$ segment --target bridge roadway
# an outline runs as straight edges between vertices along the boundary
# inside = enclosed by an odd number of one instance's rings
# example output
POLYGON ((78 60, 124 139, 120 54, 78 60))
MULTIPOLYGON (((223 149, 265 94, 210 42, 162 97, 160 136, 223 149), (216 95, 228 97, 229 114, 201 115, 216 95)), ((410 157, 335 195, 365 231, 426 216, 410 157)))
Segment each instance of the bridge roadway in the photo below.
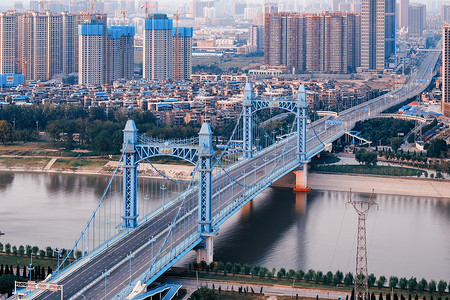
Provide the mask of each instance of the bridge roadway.
MULTIPOLYGON (((197 231, 197 190, 194 186, 185 195, 185 199, 180 209, 181 200, 175 201, 156 216, 108 247, 98 255, 84 260, 82 265, 64 272, 54 281, 64 285, 64 299, 69 299, 81 291, 83 295, 78 295, 75 299, 103 299, 105 295, 105 278, 102 274, 107 270, 109 274, 106 279, 107 297, 109 299, 116 295, 130 283, 130 264, 127 256, 131 251, 133 255, 131 265, 132 271, 131 276, 133 281, 149 269, 152 261, 168 236, 167 241, 159 258, 167 256, 173 258, 174 252, 179 256, 183 255, 183 250, 189 250, 200 240, 197 231), (181 213, 176 222, 172 234, 168 235, 171 223, 181 208, 181 213)), ((237 162, 227 173, 241 184, 233 183, 225 172, 220 172, 213 177, 213 224, 216 229, 245 203, 267 187, 273 182, 298 166, 296 151, 296 134, 291 136, 267 149, 260 151, 252 160, 237 162)), ((423 82, 418 82, 418 79, 430 79, 439 53, 428 53, 416 73, 412 75, 410 81, 402 88, 342 112, 335 118, 325 117, 313 123, 314 130, 307 130, 307 140, 308 157, 311 157, 323 150, 323 143, 329 143, 343 135, 345 130, 351 128, 356 121, 373 117, 385 109, 417 94, 425 88, 427 84, 423 82), (328 120, 337 121, 336 123, 328 124, 328 120), (320 136, 320 142, 316 135, 320 136)), ((59 293, 37 292, 32 299, 60 299, 59 293)))

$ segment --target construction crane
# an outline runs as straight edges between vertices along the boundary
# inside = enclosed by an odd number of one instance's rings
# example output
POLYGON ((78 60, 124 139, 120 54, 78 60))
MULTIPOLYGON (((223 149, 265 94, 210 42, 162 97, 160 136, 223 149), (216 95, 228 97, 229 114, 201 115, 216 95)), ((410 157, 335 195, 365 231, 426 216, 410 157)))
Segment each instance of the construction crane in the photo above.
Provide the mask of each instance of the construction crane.
POLYGON ((45 1, 44 0, 40 0, 39 2, 41 10, 41 13, 44 13, 44 3, 45 1))
POLYGON ((94 11, 94 6, 95 4, 93 0, 90 0, 88 3, 89 6, 87 10, 87 21, 91 20, 90 19, 90 13, 92 13, 93 15, 94 11))
POLYGON ((148 8, 154 8, 165 7, 169 7, 167 6, 163 6, 156 4, 158 3, 154 4, 148 4, 148 1, 145 1, 145 5, 143 5, 142 4, 141 9, 145 9, 145 17, 148 17, 148 8))
POLYGON ((124 26, 128 25, 126 23, 126 13, 131 11, 127 11, 124 9, 122 9, 121 14, 122 14, 123 22, 123 26, 124 26))

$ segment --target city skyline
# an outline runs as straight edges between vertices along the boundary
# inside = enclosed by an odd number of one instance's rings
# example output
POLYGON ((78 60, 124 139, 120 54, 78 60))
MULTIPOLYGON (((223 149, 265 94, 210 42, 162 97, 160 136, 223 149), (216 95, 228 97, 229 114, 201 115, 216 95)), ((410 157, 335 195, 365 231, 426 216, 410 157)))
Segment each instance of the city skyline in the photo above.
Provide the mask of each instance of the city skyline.
MULTIPOLYGON (((183 5, 188 5, 191 0, 164 0, 164 5, 172 6, 183 5)), ((0 4, 0 9, 12 9, 15 2, 18 2, 18 0, 3 0, 0 4)), ((413 1, 416 3, 421 3, 427 5, 427 8, 431 6, 432 3, 437 3, 437 7, 439 7, 446 2, 445 1, 425 0, 413 1)), ((300 4, 305 5, 311 3, 327 3, 331 6, 332 2, 331 0, 327 1, 328 0, 320 1, 310 1, 312 0, 307 1, 303 0, 300 4)), ((268 1, 260 0, 242 0, 239 2, 250 3, 263 3, 268 1)), ((28 8, 30 0, 19 0, 28 8)), ((277 2, 293 2, 291 1, 274 1, 277 2)), ((61 0, 64 2, 69 2, 69 0, 61 0)), ((400 1, 396 0, 397 4, 400 1)), ((136 0, 136 4, 137 2, 140 0, 136 0)), ((99 0, 95 2, 100 2, 99 0)))

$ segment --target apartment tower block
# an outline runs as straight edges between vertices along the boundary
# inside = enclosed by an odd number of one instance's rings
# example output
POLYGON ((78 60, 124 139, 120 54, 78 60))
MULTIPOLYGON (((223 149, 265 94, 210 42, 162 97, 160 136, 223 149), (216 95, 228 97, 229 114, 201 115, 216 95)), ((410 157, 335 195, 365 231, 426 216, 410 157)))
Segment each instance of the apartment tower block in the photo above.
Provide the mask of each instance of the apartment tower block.
POLYGON ((178 36, 176 35, 177 29, 173 27, 173 20, 167 18, 167 14, 149 14, 148 18, 145 20, 144 33, 143 62, 143 77, 152 80, 163 80, 172 79, 181 80, 190 78, 192 70, 192 27, 178 27, 178 36))
POLYGON ((0 74, 15 74, 19 72, 19 64, 18 41, 18 15, 12 11, 4 13, 5 12, 0 13, 0 74))
POLYGON ((265 14, 264 41, 264 61, 267 66, 284 66, 290 71, 329 72, 337 72, 344 73, 355 70, 360 64, 360 14, 351 12, 296 13, 281 12, 265 14))
POLYGON ((107 65, 106 80, 108 83, 121 78, 133 78, 134 62, 134 45, 135 27, 131 26, 111 26, 107 28, 107 58, 108 60, 107 65))
POLYGON ((443 29, 442 42, 443 40, 442 55, 442 99, 441 106, 442 112, 445 116, 450 117, 450 24, 444 24, 443 29))
POLYGON ((395 0, 362 0, 361 27, 361 66, 363 69, 375 71, 383 71, 387 67, 388 61, 395 52, 395 0))
POLYGON ((173 60, 174 64, 173 68, 174 74, 173 78, 177 81, 183 81, 190 78, 192 71, 192 45, 193 27, 178 27, 178 30, 175 28, 172 29, 172 36, 174 44, 174 49, 173 60), (177 30, 178 32, 178 38, 177 35, 177 30))
POLYGON ((88 15, 84 13, 73 14, 66 12, 59 13, 28 11, 24 14, 13 11, 0 14, 0 74, 24 74, 26 80, 46 81, 58 74, 69 74, 79 72, 80 84, 99 84, 108 83, 120 78, 132 78, 134 66, 134 42, 135 28, 130 26, 118 26, 112 27, 108 30, 106 26, 107 18, 103 13, 93 13, 88 15))
POLYGON ((105 67, 106 54, 103 48, 106 48, 105 25, 97 20, 87 20, 85 24, 80 24, 78 28, 79 43, 79 57, 78 55, 79 62, 78 83, 81 85, 100 85, 106 83, 106 65, 105 67))

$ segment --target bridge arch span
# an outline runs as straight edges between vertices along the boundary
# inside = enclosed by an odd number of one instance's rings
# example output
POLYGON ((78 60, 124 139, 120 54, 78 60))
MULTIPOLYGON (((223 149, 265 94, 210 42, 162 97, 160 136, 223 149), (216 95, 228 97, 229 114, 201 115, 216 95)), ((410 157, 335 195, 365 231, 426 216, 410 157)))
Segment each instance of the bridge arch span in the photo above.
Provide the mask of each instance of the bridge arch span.
POLYGON ((163 146, 161 147, 153 145, 137 145, 135 146, 137 157, 136 164, 143 162, 150 158, 157 157, 161 157, 165 156, 168 157, 172 157, 180 159, 190 163, 195 166, 198 160, 198 152, 196 147, 177 147, 163 146))
POLYGON ((290 96, 286 96, 274 98, 263 97, 253 98, 251 84, 247 83, 244 89, 243 98, 243 144, 244 158, 253 158, 253 139, 252 135, 253 121, 253 114, 258 111, 268 108, 279 108, 295 114, 296 116, 297 130, 297 156, 299 163, 306 161, 306 137, 307 115, 307 111, 306 90, 304 84, 300 85, 297 93, 297 97, 290 96))

